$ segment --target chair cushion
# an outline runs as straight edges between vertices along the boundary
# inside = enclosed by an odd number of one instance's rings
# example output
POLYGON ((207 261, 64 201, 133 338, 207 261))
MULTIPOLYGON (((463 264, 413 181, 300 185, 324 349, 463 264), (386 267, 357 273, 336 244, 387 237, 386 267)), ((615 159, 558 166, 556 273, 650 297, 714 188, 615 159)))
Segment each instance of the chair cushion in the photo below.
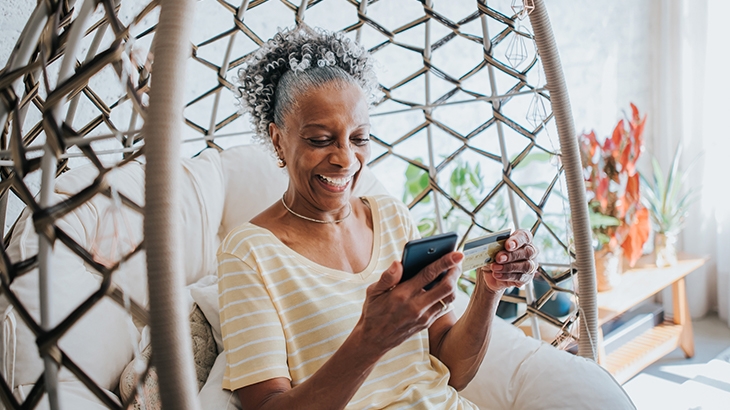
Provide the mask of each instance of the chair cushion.
POLYGON ((216 252, 219 245, 218 232, 222 220, 225 201, 225 176, 223 172, 221 153, 213 149, 207 149, 195 158, 183 160, 182 164, 184 171, 182 181, 182 205, 183 243, 184 247, 182 253, 186 278, 186 284, 194 283, 202 277, 216 272, 216 252))
MULTIPOLYGON (((59 397, 59 404, 62 409, 104 410, 108 410, 109 407, 105 405, 84 385, 79 381, 60 381, 58 385, 59 397)), ((32 383, 31 385, 21 385, 16 387, 15 392, 16 396, 23 400, 29 394, 33 387, 32 383)), ((34 410, 50 410, 50 406, 47 399, 47 395, 44 395, 34 410)), ((121 404, 116 396, 110 390, 103 389, 101 390, 120 406, 121 404)))
POLYGON ((234 228, 241 224, 246 222, 267 208, 282 196, 288 184, 288 177, 285 171, 277 167, 276 163, 271 153, 261 145, 244 145, 226 149, 220 155, 224 179, 225 200, 223 208, 223 214, 218 234, 221 240, 234 228))
POLYGON ((222 389, 222 382, 225 371, 226 363, 226 352, 221 352, 218 356, 211 370, 208 380, 201 390, 198 395, 198 399, 203 409, 228 410, 241 410, 241 404, 237 394, 228 390, 222 389))
MULTIPOLYGON (((105 297, 90 309, 59 341, 60 346, 77 365, 103 389, 113 390, 122 370, 131 357, 134 343, 139 336, 134 327, 129 325, 129 317, 122 307, 105 297)), ((100 249, 113 257, 121 249, 125 252, 141 240, 141 217, 126 209, 116 213, 119 217, 118 225, 125 238, 114 237, 101 230, 113 228, 114 223, 99 224, 100 215, 109 215, 108 211, 112 204, 108 197, 98 195, 58 221, 56 225, 87 250, 100 249)), ((52 324, 58 323, 99 288, 101 276, 85 265, 83 261, 64 245, 57 241, 54 248, 50 287, 53 296, 51 303, 52 324)), ((14 386, 34 384, 42 372, 43 365, 38 353, 34 335, 22 320, 16 320, 14 327, 3 329, 3 348, 16 345, 14 375, 5 375, 7 379, 14 379, 14 386)), ((14 263, 38 254, 38 239, 30 213, 25 210, 15 228, 7 253, 14 263)), ((142 303, 146 302, 146 273, 144 267, 144 253, 124 264, 114 275, 113 281, 128 293, 133 300, 142 303)), ((14 281, 10 287, 35 321, 40 321, 40 304, 38 294, 38 270, 34 269, 14 281)), ((119 186, 119 190, 136 202, 142 199, 141 192, 136 188, 137 182, 144 177, 141 164, 131 163, 108 174, 109 185, 119 186)), ((54 200, 59 202, 87 185, 79 185, 75 191, 71 187, 76 183, 83 184, 95 177, 88 167, 82 167, 59 177, 54 200)), ((59 380, 72 382, 77 379, 65 368, 59 374, 59 380)), ((9 303, 4 295, 0 299, 0 310, 5 311, 9 303)))
MULTIPOLYGON (((218 244, 217 234, 223 213, 224 183, 219 152, 207 149, 196 158, 182 160, 183 175, 181 179, 182 192, 180 222, 185 240, 181 252, 186 283, 193 283, 207 274, 215 273, 215 254, 218 244)), ((129 316, 122 307, 108 298, 104 298, 86 313, 60 340, 60 345, 73 361, 101 387, 110 390, 115 389, 122 371, 132 357, 134 344, 138 343, 140 335, 129 322, 129 316)), ((112 263, 142 241, 142 216, 124 205, 118 206, 105 195, 97 195, 57 221, 57 225, 100 262, 112 263)), ((58 323, 99 288, 102 277, 62 243, 56 242, 53 253, 53 271, 50 285, 53 297, 51 301, 52 323, 58 323)), ((3 354, 13 351, 4 364, 6 380, 13 380, 13 386, 34 384, 44 369, 32 332, 10 307, 4 294, 0 299, 0 312, 7 312, 3 317, 3 354)), ((147 305, 147 278, 145 254, 143 250, 123 264, 113 275, 113 282, 140 305, 147 305)), ((144 165, 139 162, 131 162, 108 173, 107 182, 111 187, 140 205, 144 205, 144 165)), ((38 239, 30 213, 26 210, 20 217, 7 250, 10 260, 16 263, 38 254, 38 239)), ((53 201, 61 201, 89 186, 98 174, 95 167, 88 165, 71 170, 57 178, 53 201)), ((36 321, 40 321, 40 306, 38 294, 38 270, 34 269, 18 278, 11 284, 11 289, 36 321)), ((65 369, 58 375, 61 381, 76 381, 75 377, 65 369)))
MULTIPOLYGON (((489 348, 480 368, 472 381, 460 394, 483 409, 622 409, 634 409, 633 404, 621 387, 610 374, 594 362, 561 350, 539 340, 527 336, 520 330, 498 317, 494 317, 489 348)), ((462 315, 468 304, 468 296, 458 291, 454 304, 457 315, 462 315)))

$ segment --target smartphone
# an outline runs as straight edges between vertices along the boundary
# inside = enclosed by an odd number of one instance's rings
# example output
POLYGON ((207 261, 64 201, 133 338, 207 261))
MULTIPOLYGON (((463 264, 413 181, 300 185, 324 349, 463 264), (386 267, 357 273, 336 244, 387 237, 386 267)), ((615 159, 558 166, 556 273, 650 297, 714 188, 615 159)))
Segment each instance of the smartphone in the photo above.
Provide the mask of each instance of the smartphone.
MULTIPOLYGON (((402 259, 403 273, 401 283, 414 277, 422 270, 429 265, 449 253, 455 250, 457 242, 457 234, 452 232, 442 234, 416 240, 409 241, 405 246, 402 259)), ((431 289, 447 273, 444 271, 433 281, 423 288, 425 291, 431 289)))

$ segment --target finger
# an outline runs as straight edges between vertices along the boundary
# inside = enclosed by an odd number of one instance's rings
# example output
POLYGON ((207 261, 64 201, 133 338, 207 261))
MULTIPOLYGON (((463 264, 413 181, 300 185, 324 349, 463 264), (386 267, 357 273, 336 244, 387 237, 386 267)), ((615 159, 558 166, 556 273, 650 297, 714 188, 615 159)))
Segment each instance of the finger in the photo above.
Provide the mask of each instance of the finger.
POLYGON ((426 327, 430 327, 436 320, 440 318, 446 314, 453 314, 453 307, 451 307, 450 303, 443 299, 443 304, 438 301, 431 306, 426 313, 428 319, 426 327))
POLYGON ((519 229, 514 232, 505 243, 505 249, 508 251, 513 251, 527 244, 532 242, 532 235, 530 231, 523 229, 519 229))
POLYGON ((534 259, 539 253, 538 249, 534 245, 530 243, 514 251, 509 252, 504 250, 498 252, 495 258, 496 262, 501 264, 521 260, 534 259))
POLYGON ((414 282, 417 287, 415 289, 419 290, 432 282, 443 272, 448 270, 457 265, 462 261, 464 256, 463 253, 456 251, 457 252, 452 252, 442 257, 435 262, 429 265, 416 275, 416 280, 410 280, 405 283, 414 282))
POLYGON ((506 273, 508 274, 493 273, 493 277, 497 280, 503 282, 515 282, 523 284, 530 282, 533 278, 535 274, 525 273, 506 273))
POLYGON ((402 267, 401 263, 397 261, 393 261, 393 263, 382 274, 379 280, 369 287, 370 291, 376 294, 384 293, 390 290, 398 284, 402 276, 402 267))
POLYGON ((438 303, 438 300, 444 300, 454 294, 457 289, 457 283, 458 279, 461 275, 461 269, 459 265, 457 265, 448 270, 444 278, 440 281, 432 288, 426 292, 423 292, 419 295, 417 297, 423 300, 424 304, 438 303))
POLYGON ((531 260, 524 260, 502 264, 492 264, 491 268, 493 272, 498 273, 534 273, 535 267, 537 266, 536 263, 531 260))
POLYGON ((487 264, 479 268, 477 268, 477 275, 490 274, 492 273, 491 264, 487 264))

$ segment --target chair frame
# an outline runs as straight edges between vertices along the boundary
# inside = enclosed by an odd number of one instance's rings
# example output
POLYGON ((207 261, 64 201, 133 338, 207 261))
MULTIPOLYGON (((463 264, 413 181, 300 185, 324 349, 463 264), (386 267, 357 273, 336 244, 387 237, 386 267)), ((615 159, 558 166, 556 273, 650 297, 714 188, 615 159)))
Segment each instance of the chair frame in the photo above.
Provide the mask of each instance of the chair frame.
MULTIPOLYGON (((79 94, 87 91, 83 70, 111 64, 122 79, 128 74, 119 60, 123 52, 121 41, 105 52, 96 54, 97 40, 92 45, 87 60, 80 64, 74 59, 85 33, 83 24, 70 24, 88 20, 100 3, 111 16, 118 4, 111 0, 83 1, 77 17, 72 19, 74 0, 39 1, 27 23, 5 69, 0 72, 0 125, 22 124, 29 104, 39 100, 27 78, 45 73, 45 65, 61 60, 57 85, 43 103, 43 126, 33 138, 43 131, 47 135, 42 155, 31 158, 19 129, 4 130, 1 156, 11 160, 0 160, 2 171, 0 217, 4 223, 10 190, 31 208, 40 239, 38 257, 12 265, 3 251, 0 266, 3 292, 36 335, 46 370, 24 404, 18 403, 4 378, 0 378, 0 399, 7 408, 35 407, 46 390, 52 410, 59 409, 57 372, 61 364, 69 369, 110 408, 121 408, 87 377, 58 347, 57 342, 79 317, 105 295, 122 304, 123 294, 111 285, 111 276, 118 266, 110 268, 94 262, 92 257, 55 227, 54 222, 97 193, 111 195, 103 177, 110 168, 103 167, 82 133, 70 135, 64 127, 64 116, 74 118, 79 94), (101 272, 105 279, 99 293, 55 328, 49 325, 50 293, 47 280, 53 273, 52 250, 55 240, 60 240, 101 272), (88 190, 60 204, 51 203, 55 177, 65 168, 65 149, 75 145, 100 171, 100 176, 88 190), (13 278, 38 266, 41 288, 41 321, 37 325, 10 290, 13 278), (40 194, 37 202, 22 182, 22 177, 37 169, 42 171, 40 194), (44 36, 58 41, 60 27, 69 27, 62 40, 66 50, 44 49, 44 36)), ((159 0, 160 12, 154 43, 154 70, 167 73, 163 78, 155 78, 154 87, 138 87, 128 84, 128 97, 144 114, 144 134, 157 136, 145 141, 144 151, 147 161, 144 235, 148 266, 150 299, 149 314, 141 306, 132 305, 133 316, 151 325, 154 360, 158 372, 162 402, 166 408, 197 409, 192 359, 186 353, 190 351, 189 326, 183 306, 179 226, 174 219, 180 202, 180 136, 184 122, 184 96, 181 84, 190 50, 188 39, 195 5, 192 1, 159 0), (140 91, 149 91, 149 105, 144 111, 140 91)), ((544 0, 525 0, 525 7, 531 6, 530 22, 547 81, 546 87, 559 134, 561 159, 567 183, 575 250, 574 269, 577 273, 580 302, 579 355, 596 360, 597 320, 595 270, 588 211, 579 152, 566 85, 544 0)), ((492 47, 485 22, 490 11, 485 0, 476 0, 484 32, 484 59, 492 58, 492 47)), ((136 134, 123 134, 126 158, 121 165, 138 157, 143 151, 134 147, 136 134)), ((305 11, 319 0, 303 0, 297 8, 288 0, 282 0, 296 12, 296 23, 304 21, 305 11)), ((242 24, 246 10, 266 0, 243 0, 235 10, 236 20, 242 24)), ((357 31, 367 23, 367 1, 347 0, 359 6, 357 31)), ((108 19, 100 24, 107 24, 119 39, 128 34, 118 21, 108 19)), ((205 140, 209 146, 216 147, 213 137, 220 124, 215 124, 215 110, 205 140)), ((538 304, 528 291, 528 304, 534 317, 538 304)), ((220 68, 221 86, 229 67, 226 61, 220 68)), ((139 14, 147 15, 158 5, 154 2, 139 14)), ((142 207, 122 198, 125 204, 141 212, 142 207)), ((432 10, 431 0, 421 0, 425 10, 432 10)), ((429 61, 431 47, 425 47, 423 58, 429 61)), ((435 179, 434 163, 430 160, 429 175, 435 179)), ((426 103, 431 102, 426 75, 426 103)), ((490 101, 494 102, 510 96, 491 96, 490 101)), ((150 73, 143 70, 140 78, 148 80, 150 73)), ((219 93, 215 101, 216 111, 220 100, 219 93)))

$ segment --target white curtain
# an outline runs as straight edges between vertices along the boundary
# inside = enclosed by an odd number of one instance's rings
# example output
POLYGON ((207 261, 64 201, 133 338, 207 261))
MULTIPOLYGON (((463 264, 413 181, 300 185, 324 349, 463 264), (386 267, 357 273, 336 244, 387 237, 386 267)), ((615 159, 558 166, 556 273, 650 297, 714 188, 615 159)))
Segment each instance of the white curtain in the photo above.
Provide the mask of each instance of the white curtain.
POLYGON ((708 257, 708 262, 704 268, 688 277, 687 284, 689 303, 692 316, 699 317, 716 308, 721 318, 730 324, 730 49, 730 31, 724 18, 730 14, 730 3, 726 0, 654 0, 655 12, 653 41, 655 52, 653 62, 654 115, 651 120, 652 133, 647 145, 648 151, 654 154, 667 170, 677 143, 681 142, 685 148, 681 164, 686 168, 695 157, 700 156, 699 162, 692 170, 692 183, 700 192, 699 201, 693 206, 681 238, 680 249, 688 253, 708 257))

